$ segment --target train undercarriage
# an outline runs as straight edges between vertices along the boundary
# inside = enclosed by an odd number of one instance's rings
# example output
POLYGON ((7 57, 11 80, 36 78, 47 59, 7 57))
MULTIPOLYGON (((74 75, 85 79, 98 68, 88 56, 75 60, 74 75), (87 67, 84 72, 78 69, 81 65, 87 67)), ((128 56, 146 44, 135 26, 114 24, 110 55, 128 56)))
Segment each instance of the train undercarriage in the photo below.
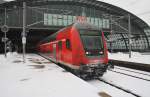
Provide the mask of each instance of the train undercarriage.
POLYGON ((99 64, 95 65, 81 65, 79 69, 80 70, 74 70, 74 72, 73 73, 79 77, 85 80, 95 79, 100 77, 104 75, 103 74, 106 72, 108 65, 106 64, 99 64))

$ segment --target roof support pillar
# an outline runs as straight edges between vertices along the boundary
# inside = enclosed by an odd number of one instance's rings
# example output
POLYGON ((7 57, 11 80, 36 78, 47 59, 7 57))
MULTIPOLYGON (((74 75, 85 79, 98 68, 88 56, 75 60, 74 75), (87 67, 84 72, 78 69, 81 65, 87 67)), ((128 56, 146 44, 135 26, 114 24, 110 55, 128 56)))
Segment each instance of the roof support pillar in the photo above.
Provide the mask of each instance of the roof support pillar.
POLYGON ((129 58, 131 58, 131 18, 129 13, 128 16, 128 33, 129 45, 129 58))
POLYGON ((23 27, 22 38, 22 42, 23 56, 23 62, 25 63, 26 60, 25 60, 26 46, 26 2, 23 2, 23 27))

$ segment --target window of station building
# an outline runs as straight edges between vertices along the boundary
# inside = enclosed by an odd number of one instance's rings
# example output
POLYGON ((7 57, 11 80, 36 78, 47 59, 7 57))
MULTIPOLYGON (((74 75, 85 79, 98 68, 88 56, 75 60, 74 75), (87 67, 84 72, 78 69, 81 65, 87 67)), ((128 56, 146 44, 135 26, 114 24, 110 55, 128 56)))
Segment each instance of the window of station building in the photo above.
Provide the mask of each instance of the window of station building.
POLYGON ((148 47, 146 38, 144 36, 143 39, 143 43, 144 47, 143 45, 144 49, 146 49, 148 47))
POLYGON ((102 19, 102 28, 105 28, 105 19, 102 19))
POLYGON ((101 18, 97 19, 99 20, 99 27, 102 28, 103 24, 103 23, 101 18))
POLYGON ((142 49, 146 48, 144 46, 144 42, 145 41, 141 40, 141 49, 142 49))
POLYGON ((48 25, 48 14, 44 14, 44 25, 48 25))
POLYGON ((91 17, 91 19, 90 23, 93 24, 94 24, 95 21, 93 17, 91 17))
POLYGON ((109 19, 106 19, 106 25, 107 23, 106 28, 109 29, 110 28, 110 24, 109 19))
POLYGON ((110 43, 107 43, 107 48, 110 49, 110 43))
POLYGON ((73 16, 73 22, 77 21, 76 20, 76 16, 73 16))
POLYGON ((135 43, 133 49, 137 49, 137 45, 135 41, 135 43))
POLYGON ((72 24, 73 22, 73 16, 69 15, 68 16, 68 25, 72 24))
POLYGON ((137 49, 138 48, 136 42, 134 45, 134 49, 137 49))
POLYGON ((95 18, 95 25, 98 26, 99 26, 99 22, 98 18, 95 18))
POLYGON ((135 44, 135 39, 131 39, 131 41, 132 45, 131 43, 132 49, 135 49, 136 45, 135 44))
POLYGON ((68 25, 68 20, 67 15, 63 15, 63 25, 66 26, 68 25))
POLYGON ((137 49, 141 48, 140 47, 140 43, 138 38, 137 43, 137 49))
POLYGON ((66 41, 66 47, 67 49, 71 49, 71 47, 70 40, 68 38, 66 41))
POLYGON ((115 49, 119 49, 119 43, 117 42, 115 42, 115 49))
POLYGON ((58 21, 57 16, 57 14, 53 14, 52 17, 53 21, 53 25, 55 25, 56 27, 57 23, 57 19, 58 21))
POLYGON ((49 19, 48 15, 49 14, 44 14, 44 25, 48 25, 48 17, 49 19))
POLYGON ((117 43, 116 41, 117 49, 121 49, 121 46, 119 40, 117 43))
POLYGON ((48 14, 48 25, 52 25, 52 14, 48 14))
POLYGON ((141 49, 141 38, 138 42, 138 49, 141 49))
POLYGON ((90 17, 87 17, 87 22, 90 23, 90 17))
POLYGON ((150 35, 148 38, 150 44, 150 35))
POLYGON ((124 49, 122 44, 120 47, 120 49, 124 49))
POLYGON ((135 40, 135 45, 134 49, 137 49, 137 40, 135 40))
POLYGON ((116 49, 116 43, 112 43, 112 49, 116 49))
POLYGON ((109 26, 109 20, 107 19, 103 19, 103 28, 107 28, 108 30, 109 26))
POLYGON ((150 37, 150 28, 148 29, 144 29, 145 34, 150 37))
POLYGON ((122 39, 122 41, 120 43, 122 47, 122 49, 125 49, 126 48, 125 43, 122 39))
POLYGON ((63 16, 62 15, 58 15, 57 19, 58 17, 58 25, 61 26, 63 25, 63 16))
POLYGON ((136 49, 139 49, 140 46, 139 41, 138 39, 136 42, 136 49))
POLYGON ((121 49, 124 49, 124 45, 123 41, 120 41, 120 45, 121 49))

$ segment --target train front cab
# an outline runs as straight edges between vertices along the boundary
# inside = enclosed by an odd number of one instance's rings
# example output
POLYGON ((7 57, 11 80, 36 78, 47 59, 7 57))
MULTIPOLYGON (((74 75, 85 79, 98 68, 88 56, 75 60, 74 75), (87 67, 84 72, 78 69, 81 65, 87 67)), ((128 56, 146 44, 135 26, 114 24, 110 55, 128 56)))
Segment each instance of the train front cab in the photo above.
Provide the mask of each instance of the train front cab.
POLYGON ((107 52, 106 41, 105 41, 103 32, 102 32, 99 30, 94 28, 90 28, 84 27, 84 30, 81 26, 80 28, 74 28, 74 32, 77 32, 75 33, 71 33, 74 34, 73 37, 75 41, 72 41, 73 46, 73 58, 74 64, 78 65, 80 73, 92 75, 90 76, 102 76, 107 69, 108 65, 108 57, 107 52))
MULTIPOLYGON (((91 76, 102 76, 105 71, 106 71, 107 67, 108 60, 106 43, 104 37, 103 33, 98 29, 90 25, 85 25, 80 23, 76 23, 76 24, 69 26, 64 29, 60 30, 58 34, 57 32, 55 36, 55 40, 48 43, 45 43, 41 45, 41 49, 42 47, 44 51, 45 52, 49 53, 47 54, 51 60, 57 63, 60 63, 65 66, 80 74, 87 74, 91 76), (45 50, 45 45, 47 46, 46 51, 45 50)), ((50 37, 46 38, 49 39, 50 37)))

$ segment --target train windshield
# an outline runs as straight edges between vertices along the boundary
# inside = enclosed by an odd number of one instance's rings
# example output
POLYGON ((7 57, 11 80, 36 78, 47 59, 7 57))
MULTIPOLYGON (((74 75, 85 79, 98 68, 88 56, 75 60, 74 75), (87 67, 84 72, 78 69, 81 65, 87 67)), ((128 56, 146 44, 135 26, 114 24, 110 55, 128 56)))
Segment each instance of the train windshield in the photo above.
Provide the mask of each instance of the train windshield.
POLYGON ((80 34, 83 45, 86 52, 89 52, 93 55, 98 55, 96 54, 100 55, 98 53, 101 51, 103 51, 103 44, 102 39, 101 32, 96 30, 97 31, 91 30, 80 30, 80 34))
POLYGON ((102 47, 101 36, 81 36, 85 50, 100 50, 104 47, 102 47))

